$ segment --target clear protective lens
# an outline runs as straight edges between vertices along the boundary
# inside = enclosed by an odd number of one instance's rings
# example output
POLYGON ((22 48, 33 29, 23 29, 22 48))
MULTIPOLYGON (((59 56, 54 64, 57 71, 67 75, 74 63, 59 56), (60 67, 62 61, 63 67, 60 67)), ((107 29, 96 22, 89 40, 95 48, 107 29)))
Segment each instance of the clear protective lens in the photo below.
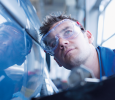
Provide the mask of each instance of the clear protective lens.
POLYGON ((59 42, 59 40, 58 42, 59 38, 68 39, 72 39, 76 37, 81 31, 79 26, 77 25, 78 24, 68 19, 65 19, 63 20, 51 29, 47 34, 43 36, 43 39, 42 37, 40 44, 41 42, 41 45, 46 52, 53 56, 54 55, 54 51, 57 47, 59 42))

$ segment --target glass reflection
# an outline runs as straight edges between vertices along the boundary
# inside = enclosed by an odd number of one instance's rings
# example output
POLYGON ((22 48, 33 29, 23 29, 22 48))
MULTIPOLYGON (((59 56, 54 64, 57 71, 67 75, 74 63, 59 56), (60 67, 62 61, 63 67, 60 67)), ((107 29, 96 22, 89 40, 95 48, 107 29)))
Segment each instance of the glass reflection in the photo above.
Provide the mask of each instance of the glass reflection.
POLYGON ((31 51, 32 46, 32 42, 31 38, 27 35, 26 35, 24 30, 22 30, 19 26, 15 24, 10 22, 7 22, 0 25, 0 100, 10 100, 12 98, 12 94, 15 92, 20 91, 21 87, 23 83, 22 79, 21 78, 19 83, 18 81, 18 85, 15 80, 13 80, 9 77, 7 75, 5 71, 5 69, 16 64, 17 65, 22 65, 22 64, 26 59, 26 55, 28 55, 31 51))
POLYGON ((8 23, 1 24, 0 27, 0 57, 1 55, 0 62, 0 67, 1 65, 0 69, 4 69, 9 67, 15 64, 20 65, 25 61, 25 56, 29 54, 32 46, 32 42, 31 38, 27 35, 26 34, 26 39, 24 39, 24 31, 15 25, 15 24, 7 22, 8 23))
MULTIPOLYGON (((28 34, 27 27, 24 28, 26 28, 26 32, 22 27, 21 24, 19 24, 18 20, 17 22, 15 16, 10 15, 10 13, 8 13, 6 9, 3 8, 6 6, 2 6, 0 1, 0 100, 29 100, 33 97, 43 96, 41 94, 41 90, 44 96, 45 95, 50 95, 54 93, 53 88, 57 88, 53 85, 50 85, 53 83, 51 81, 46 74, 46 71, 43 69, 47 67, 45 59, 45 54, 43 50, 41 48, 28 34), (50 82, 48 82, 44 81, 47 80, 50 82), (52 88, 47 88, 49 86, 52 88), (48 93, 45 94, 44 91, 48 93)), ((34 38, 38 40, 38 33, 39 33, 38 29, 40 25, 40 24, 38 21, 37 16, 34 11, 32 6, 28 0, 18 0, 20 3, 20 8, 22 8, 27 16, 28 17, 27 19, 31 22, 32 26, 28 27, 34 35, 37 38, 34 38), (31 30, 31 29, 33 26, 35 30, 31 30), (31 11, 28 12, 28 11, 29 7, 31 11), (28 9, 26 7, 27 5, 28 9)), ((15 7, 13 1, 10 1, 12 5, 13 9, 15 9, 17 13, 18 11, 17 7, 15 7)), ((9 8, 7 8, 10 10, 13 10, 9 8)), ((8 0, 4 0, 6 1, 8 0)))

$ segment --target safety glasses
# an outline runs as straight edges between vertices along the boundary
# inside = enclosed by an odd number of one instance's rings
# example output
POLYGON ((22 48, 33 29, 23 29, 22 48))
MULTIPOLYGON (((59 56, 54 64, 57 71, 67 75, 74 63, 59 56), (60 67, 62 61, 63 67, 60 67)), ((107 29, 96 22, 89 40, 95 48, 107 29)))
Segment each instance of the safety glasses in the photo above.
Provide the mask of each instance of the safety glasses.
POLYGON ((55 26, 47 33, 43 36, 40 42, 41 45, 45 52, 51 54, 49 55, 54 56, 55 52, 54 52, 57 47, 58 47, 59 39, 59 38, 68 39, 68 40, 71 39, 76 38, 81 31, 80 27, 79 26, 76 22, 73 21, 68 19, 65 19, 61 21, 55 26))

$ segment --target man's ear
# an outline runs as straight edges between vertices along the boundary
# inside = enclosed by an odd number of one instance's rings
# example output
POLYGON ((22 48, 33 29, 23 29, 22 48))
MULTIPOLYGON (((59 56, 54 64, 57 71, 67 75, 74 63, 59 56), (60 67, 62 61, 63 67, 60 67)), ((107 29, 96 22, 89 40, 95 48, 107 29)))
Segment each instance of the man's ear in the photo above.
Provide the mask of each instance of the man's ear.
POLYGON ((61 68, 62 66, 54 57, 54 59, 61 68))
POLYGON ((87 29, 86 34, 88 38, 90 44, 91 43, 92 44, 94 40, 94 38, 92 34, 91 34, 87 29))

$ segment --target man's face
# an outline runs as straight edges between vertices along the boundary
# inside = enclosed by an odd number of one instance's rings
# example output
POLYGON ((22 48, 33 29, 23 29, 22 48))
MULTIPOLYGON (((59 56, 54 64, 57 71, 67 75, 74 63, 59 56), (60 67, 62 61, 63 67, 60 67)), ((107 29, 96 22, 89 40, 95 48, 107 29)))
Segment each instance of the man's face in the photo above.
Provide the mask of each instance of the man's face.
MULTIPOLYGON (((90 47, 91 43, 89 41, 89 37, 87 36, 87 32, 84 33, 80 32, 80 33, 77 37, 70 39, 59 38, 59 41, 58 46, 55 50, 54 53, 55 51, 54 57, 59 63, 67 69, 70 69, 76 66, 79 66, 80 64, 84 64, 87 59, 90 55, 90 51, 91 51, 90 47)), ((64 22, 60 25, 61 28, 59 29, 58 27, 58 32, 60 32, 64 27, 71 26, 69 22, 66 21, 64 22)), ((58 21, 57 23, 56 23, 51 27, 53 27, 59 23, 58 21)), ((79 34, 75 32, 77 31, 73 31, 76 33, 73 34, 79 34)), ((77 26, 73 27, 76 28, 77 28, 77 26)), ((57 34, 56 32, 55 34, 57 34)))
POLYGON ((1 57, 0 61, 9 59, 11 56, 10 56, 13 49, 11 48, 13 48, 12 43, 12 37, 8 34, 4 32, 1 32, 0 35, 0 57, 1 55, 0 59, 1 57))
POLYGON ((30 45, 30 42, 32 42, 28 40, 30 40, 28 36, 26 39, 26 41, 27 39, 29 43, 27 43, 27 45, 29 44, 30 46, 29 47, 27 46, 28 53, 26 53, 25 46, 25 39, 24 34, 22 34, 19 30, 17 33, 17 30, 13 28, 12 30, 7 30, 7 28, 3 28, 3 30, 1 27, 0 34, 0 63, 3 69, 4 69, 11 66, 15 64, 20 65, 25 61, 25 56, 28 54, 32 44, 30 45), (4 64, 4 68, 3 66, 4 64))

